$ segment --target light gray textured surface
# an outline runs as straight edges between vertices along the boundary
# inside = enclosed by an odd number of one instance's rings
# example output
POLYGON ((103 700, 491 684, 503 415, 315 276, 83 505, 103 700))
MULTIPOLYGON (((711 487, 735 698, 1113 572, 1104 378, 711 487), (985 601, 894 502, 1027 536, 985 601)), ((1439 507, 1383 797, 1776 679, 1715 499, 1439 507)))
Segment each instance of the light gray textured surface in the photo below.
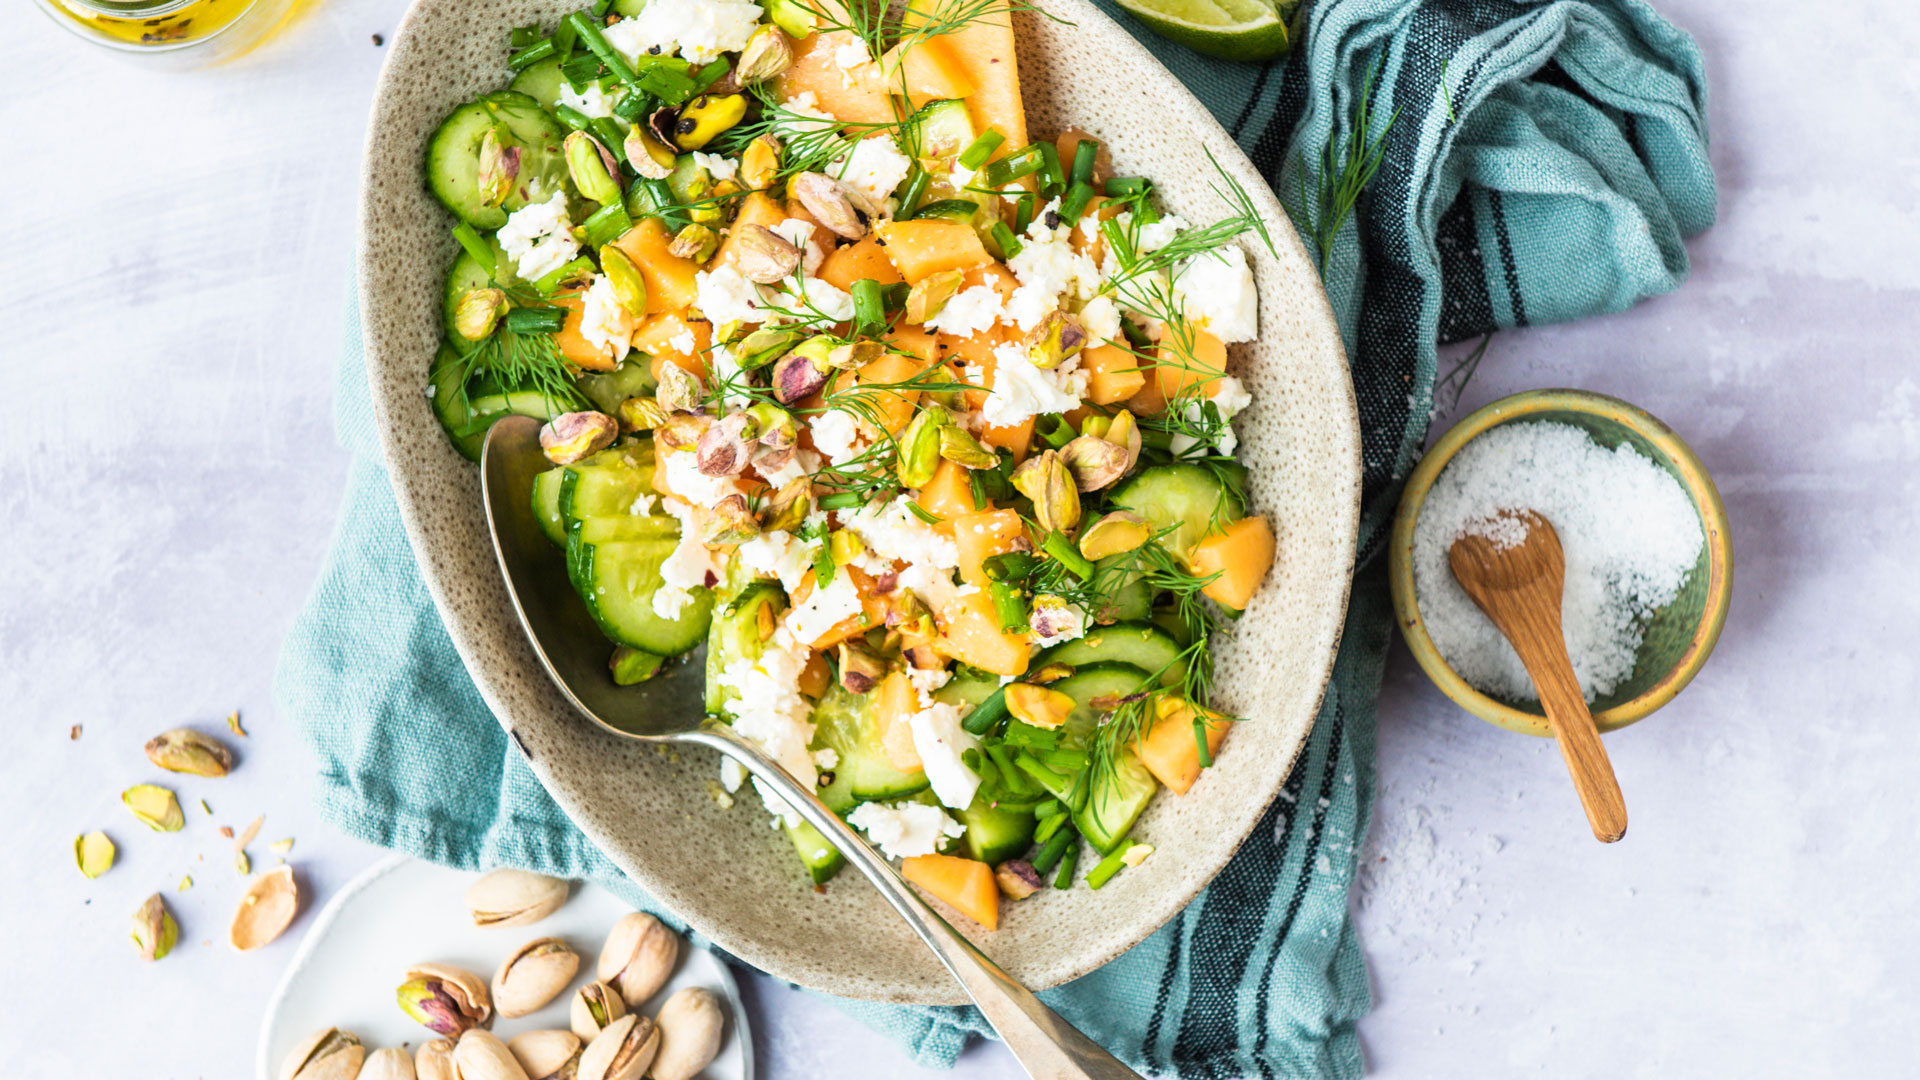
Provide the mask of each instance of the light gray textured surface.
MULTIPOLYGON (((1627 841, 1604 851, 1588 839, 1552 748, 1475 722, 1440 699, 1403 654, 1394 656, 1380 717, 1380 802, 1357 903, 1379 1002, 1362 1035, 1379 1076, 1894 1075, 1910 1070, 1906 1033, 1920 992, 1914 783, 1920 598, 1911 559, 1920 518, 1920 210, 1911 180, 1920 133, 1920 79, 1907 51, 1920 17, 1888 0, 1821 17, 1800 5, 1673 0, 1662 6, 1702 40, 1714 84, 1714 157, 1723 185, 1721 224, 1694 243, 1695 277, 1682 291, 1620 316, 1497 337, 1460 410, 1527 386, 1578 385, 1629 398, 1675 425, 1717 473, 1735 527, 1736 591, 1727 632, 1701 678, 1662 714, 1608 739, 1634 819, 1627 841)), ((267 682, 280 637, 320 565, 346 465, 330 434, 331 370, 350 257, 355 155, 394 0, 332 0, 260 52, 220 71, 152 76, 78 46, 24 4, 5 5, 0 24, 16 47, 0 77, 0 110, 15 165, 0 278, 12 328, 3 353, 12 393, 0 453, 0 714, 19 746, 0 791, 12 862, 0 883, 0 1017, 9 1075, 245 1076, 260 1006, 307 921, 262 954, 239 958, 218 941, 239 885, 212 825, 268 816, 260 839, 297 838, 290 860, 320 898, 378 855, 329 831, 309 809, 306 753, 272 711, 267 682), (250 716, 243 766, 231 779, 177 784, 190 805, 185 833, 147 834, 115 802, 121 788, 151 776, 138 745, 166 725, 218 722, 236 704, 250 716), (165 889, 185 932, 177 955, 144 968, 125 939, 128 915, 150 890, 165 889), (71 836, 97 826, 121 844, 121 864, 93 883, 71 869, 71 836)), ((752 980, 766 1078, 912 1076, 886 1044, 804 994, 752 980)), ((961 1076, 1016 1076, 998 1048, 968 1053, 961 1076)))

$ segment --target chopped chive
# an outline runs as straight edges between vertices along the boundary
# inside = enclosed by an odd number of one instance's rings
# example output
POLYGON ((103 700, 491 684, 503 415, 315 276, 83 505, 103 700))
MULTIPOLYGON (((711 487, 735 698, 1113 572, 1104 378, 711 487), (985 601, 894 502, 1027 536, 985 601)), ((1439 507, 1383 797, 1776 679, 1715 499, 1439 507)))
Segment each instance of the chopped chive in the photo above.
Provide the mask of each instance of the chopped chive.
POLYGON ((565 62, 571 55, 577 42, 577 33, 572 25, 563 20, 556 28, 551 37, 557 55, 565 62))
POLYGON ((1150 184, 1147 179, 1140 177, 1122 177, 1120 178, 1110 178, 1105 185, 1107 194, 1119 198, 1127 198, 1143 194, 1149 189, 1150 184))
POLYGON ((730 62, 724 56, 717 58, 693 73, 693 80, 700 90, 704 91, 723 78, 732 70, 730 62))
POLYGON ((632 226, 631 219, 622 203, 615 202, 604 206, 587 218, 583 224, 587 246, 597 248, 625 234, 632 226))
POLYGON ((1059 212, 1062 222, 1069 225, 1076 224, 1084 212, 1094 193, 1091 185, 1084 181, 1076 181, 1062 199, 1059 212))
POLYGON ((1068 823, 1068 815, 1063 813, 1040 819, 1039 825, 1034 834, 1034 842, 1044 846, 1068 823))
POLYGON ((1029 615, 1027 601, 1018 587, 1003 581, 991 581, 989 585, 989 593, 1002 631, 1011 632, 1023 630, 1027 627, 1029 615))
POLYGON ((943 523, 945 519, 927 510, 913 502, 907 502, 907 509, 923 522, 930 525, 937 525, 943 523))
POLYGON ((1094 889, 1098 890, 1125 867, 1124 856, 1135 844, 1129 839, 1125 839, 1101 860, 1099 864, 1087 875, 1087 884, 1094 889))
POLYGON ((1197 717, 1193 722, 1193 728, 1197 746, 1199 762, 1202 768, 1210 768, 1213 764, 1208 742, 1206 725, 1203 719, 1197 717))
POLYGON ((1094 574, 1094 565, 1080 553, 1063 533, 1055 531, 1049 533, 1042 544, 1043 550, 1059 562, 1072 573, 1084 580, 1091 580, 1094 574))
POLYGON ((452 234, 470 256, 485 270, 489 278, 497 277, 497 262, 492 246, 468 223, 462 222, 453 227, 452 234))
POLYGON ((993 153, 1005 140, 1005 136, 997 131, 989 130, 973 140, 960 154, 958 158, 959 164, 970 171, 977 170, 986 163, 993 153))
POLYGON ((1016 203, 1014 232, 1018 235, 1024 235, 1036 214, 1037 198, 1031 191, 1020 196, 1016 203))
POLYGON ((990 236, 999 247, 1003 260, 1010 260, 1022 250, 1023 245, 1004 221, 997 221, 989 228, 990 236))
POLYGON ((854 305, 856 332, 875 330, 885 323, 885 305, 880 281, 868 278, 855 281, 849 291, 854 305))
POLYGON ((612 0, 595 0, 591 10, 593 15, 597 18, 603 18, 612 5, 612 0))
POLYGON ((1049 798, 1035 807, 1034 812, 1037 819, 1041 820, 1063 816, 1066 812, 1064 807, 1057 799, 1049 798))
POLYGON ((1057 149, 1053 143, 1045 141, 1035 144, 1041 162, 1040 173, 1043 194, 1056 195, 1066 188, 1067 182, 1058 154, 1057 149))
POLYGON ((507 65, 510 70, 518 72, 538 62, 554 55, 556 51, 552 41, 547 39, 513 54, 508 58, 507 65))
POLYGON ((1060 890, 1068 890, 1071 886, 1079 857, 1080 849, 1078 845, 1068 847, 1060 863, 1058 872, 1053 882, 1053 888, 1060 890))
POLYGON ((1109 250, 1114 253, 1116 259, 1123 268, 1130 267, 1136 257, 1131 236, 1116 216, 1100 223, 1100 230, 1109 250))
POLYGON ((1045 166, 1041 148, 1051 149, 1050 144, 1035 143, 988 165, 982 175, 987 186, 997 189, 1041 170, 1045 166))
POLYGON ((1071 772, 1085 769, 1089 763, 1086 752, 1064 749, 1036 750, 1036 756, 1051 768, 1071 772))
POLYGON ((1052 870, 1078 835, 1070 828, 1063 828, 1052 836, 1035 856, 1030 860, 1030 864, 1038 874, 1044 874, 1052 870))
POLYGON ((1074 813, 1079 813, 1085 810, 1089 801, 1091 784, 1089 772, 1082 771, 1076 775, 1073 787, 1069 792, 1068 803, 1070 810, 1074 813))
POLYGON ((1062 449, 1078 434, 1062 414, 1050 414, 1042 417, 1036 425, 1036 433, 1054 449, 1062 449))
POLYGON ((643 91, 628 89, 613 106, 611 110, 614 116, 626 123, 632 124, 641 116, 652 111, 654 99, 643 91))
POLYGON ((629 64, 611 45, 598 25, 582 12, 573 12, 566 17, 566 21, 573 26, 578 37, 594 55, 598 57, 621 82, 630 85, 636 84, 638 78, 629 64))
POLYGON ((914 215, 930 179, 929 175, 916 160, 911 166, 907 177, 900 190, 899 199, 899 210, 895 216, 895 220, 910 220, 914 215))
POLYGON ((1049 790, 1065 786, 1071 782, 1072 778, 1065 774, 1058 773, 1033 756, 1023 751, 1014 758, 1014 764, 1049 790))
POLYGON ((832 511, 857 508, 863 504, 862 496, 857 492, 847 492, 838 492, 820 497, 817 503, 819 509, 832 511))
POLYGON ((999 582, 1016 581, 1024 581, 1039 564, 1039 559, 1026 552, 1006 552, 988 558, 982 562, 982 568, 991 581, 999 582))
POLYGON ((521 307, 508 312, 503 321, 504 328, 515 333, 553 333, 559 331, 564 324, 565 310, 554 307, 521 307))
POLYGON ((1021 794, 1031 794, 1041 790, 1035 783, 1016 768, 1010 756, 1002 747, 995 745, 987 745, 983 747, 988 757, 1000 771, 1009 789, 1021 794))
POLYGON ((980 777, 984 787, 998 788, 1003 786, 999 771, 992 761, 976 748, 970 748, 962 754, 964 764, 980 777))
POLYGON ((510 48, 521 49, 534 45, 541 39, 541 29, 536 23, 512 28, 509 37, 510 48))
POLYGON ((575 109, 562 103, 554 106, 553 111, 554 115, 570 128, 575 131, 591 132, 593 128, 593 119, 575 109))
MULTIPOLYGON (((962 721, 962 727, 971 734, 978 736, 986 733, 1008 714, 1005 702, 1004 688, 996 691, 971 711, 962 721)), ((992 755, 996 747, 988 747, 988 752, 997 765, 1008 771, 1012 770, 1011 762, 992 755)))
POLYGON ((1076 145, 1069 175, 1073 183, 1091 183, 1096 158, 1100 143, 1092 139, 1081 139, 1076 145))

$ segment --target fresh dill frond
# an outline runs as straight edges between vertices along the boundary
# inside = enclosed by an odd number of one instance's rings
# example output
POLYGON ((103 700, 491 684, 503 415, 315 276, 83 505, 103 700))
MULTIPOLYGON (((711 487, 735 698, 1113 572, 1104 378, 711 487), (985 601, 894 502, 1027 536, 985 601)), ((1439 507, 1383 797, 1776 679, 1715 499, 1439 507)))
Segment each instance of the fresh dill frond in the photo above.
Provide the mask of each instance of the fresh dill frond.
POLYGON ((1451 396, 1446 407, 1449 412, 1456 410, 1466 387, 1474 375, 1488 348, 1494 334, 1490 330, 1469 354, 1456 363, 1434 387, 1434 399, 1437 403, 1442 393, 1451 390, 1451 396))
POLYGON ((587 401, 574 382, 575 369, 561 353, 553 335, 544 333, 516 333, 503 326, 459 355, 458 398, 460 409, 474 421, 470 387, 475 377, 483 373, 493 380, 503 392, 534 392, 540 394, 551 411, 558 413, 586 407, 587 401))
POLYGON ((1397 106, 1378 132, 1374 134, 1373 87, 1381 60, 1376 58, 1361 87, 1345 138, 1330 141, 1321 148, 1317 171, 1310 170, 1304 156, 1300 167, 1299 222, 1314 248, 1323 278, 1327 274, 1334 245, 1363 192, 1376 173, 1384 157, 1385 142, 1400 112, 1397 106), (1315 171, 1315 187, 1310 195, 1307 185, 1307 172, 1315 171))

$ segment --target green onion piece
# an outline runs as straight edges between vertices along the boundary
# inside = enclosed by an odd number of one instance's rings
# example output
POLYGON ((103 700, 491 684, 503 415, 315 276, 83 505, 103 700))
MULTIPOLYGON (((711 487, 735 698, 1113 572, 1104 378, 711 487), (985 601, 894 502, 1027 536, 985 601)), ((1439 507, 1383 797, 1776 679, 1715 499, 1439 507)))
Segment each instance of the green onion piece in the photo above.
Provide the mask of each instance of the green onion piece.
POLYGON ((636 122, 641 116, 651 112, 656 103, 654 98, 642 91, 628 89, 613 106, 611 110, 614 116, 622 121, 630 124, 636 122))
POLYGON ((596 249, 624 235, 632 226, 631 219, 622 203, 615 202, 602 207, 583 222, 586 245, 596 249))
POLYGON ((1136 844, 1128 838, 1124 840, 1097 865, 1087 876, 1087 884, 1094 889, 1098 890, 1125 867, 1124 856, 1136 844))
MULTIPOLYGON (((590 55, 584 55, 563 62, 560 69, 564 79, 576 93, 583 92, 586 85, 597 81, 602 67, 598 59, 590 55)), ((571 28, 563 24, 562 30, 571 28)))
POLYGON ((1071 811, 1076 814, 1084 811, 1089 801, 1091 784, 1089 773, 1083 771, 1075 776, 1073 788, 1069 791, 1068 804, 1071 811))
POLYGON ((1121 177, 1111 178, 1105 184, 1107 194, 1117 198, 1127 198, 1143 194, 1150 188, 1150 182, 1144 177, 1121 177))
POLYGON ((927 510, 913 502, 907 502, 907 509, 923 522, 930 525, 936 525, 942 523, 945 519, 927 510))
POLYGON ((485 271, 489 278, 497 277, 498 269, 495 254, 491 245, 468 223, 462 222, 453 227, 452 234, 465 250, 485 271))
POLYGON ((636 181, 629 191, 628 202, 630 215, 640 217, 652 216, 658 217, 667 225, 670 232, 677 232, 690 222, 678 209, 676 197, 664 179, 643 179, 636 181))
POLYGON ((1163 451, 1170 451, 1172 434, 1170 431, 1147 428, 1140 431, 1143 447, 1163 451))
POLYGON ((1139 200, 1133 215, 1135 223, 1142 226, 1156 223, 1161 220, 1161 215, 1150 200, 1139 200))
POLYGON ((1063 816, 1066 812, 1065 807, 1056 799, 1048 798, 1034 808, 1035 817, 1040 820, 1063 816))
POLYGON ((1039 825, 1034 834, 1034 843, 1042 845, 1046 844, 1068 823, 1068 814, 1062 813, 1048 817, 1039 819, 1039 825))
POLYGON ((978 749, 970 748, 962 753, 963 763, 981 779, 983 787, 998 789, 1003 786, 999 773, 993 762, 978 749))
POLYGON ((562 58, 564 71, 565 62, 571 55, 577 42, 577 33, 572 25, 563 20, 556 28, 551 38, 558 56, 562 58))
POLYGON ((1069 175, 1072 182, 1091 184, 1093 172, 1099 146, 1098 142, 1089 138, 1083 138, 1076 145, 1069 175))
POLYGON ((624 146, 625 133, 612 118, 596 118, 591 121, 591 132, 623 165, 626 161, 624 146))
POLYGON ((671 57, 649 57, 643 70, 638 74, 639 84, 642 88, 657 95, 668 104, 679 105, 690 99, 702 90, 702 86, 694 79, 691 67, 686 61, 671 57))
POLYGON ((1002 630, 1009 632, 1022 630, 1027 627, 1029 614, 1027 601, 1018 587, 1002 581, 989 582, 989 593, 1002 630))
POLYGON ((1040 728, 1021 722, 1010 722, 1002 733, 1001 740, 1005 746, 1020 748, 1037 748, 1046 749, 1056 747, 1061 739, 1059 730, 1040 728))
MULTIPOLYGON (((970 712, 962 721, 962 727, 969 733, 977 736, 984 735, 1009 714, 1005 702, 1005 694, 1003 688, 996 691, 970 712)), ((994 756, 995 763, 1007 771, 1012 771, 1011 763, 994 756)), ((991 758, 997 747, 988 747, 987 750, 991 758)))
POLYGON ((563 327, 565 316, 564 309, 553 307, 520 307, 508 312, 502 323, 510 331, 516 333, 555 333, 563 327))
POLYGON ((969 171, 977 170, 986 163, 993 153, 1005 140, 1005 136, 997 131, 989 130, 976 138, 959 154, 958 161, 961 166, 969 171))
POLYGON ((1066 749, 1049 749, 1036 751, 1036 756, 1053 769, 1073 772, 1085 769, 1088 765, 1088 758, 1086 752, 1066 749))
POLYGON ((1016 203, 1014 232, 1018 235, 1024 235, 1031 223, 1036 213, 1037 201, 1036 196, 1030 191, 1020 196, 1016 203))
POLYGON ((1042 417, 1036 425, 1036 432, 1046 442, 1055 449, 1064 448, 1078 433, 1068 421, 1061 414, 1049 414, 1042 417))
POLYGON ((1063 197, 1059 212, 1062 223, 1070 225, 1077 223, 1094 194, 1093 189, 1089 183, 1082 181, 1076 181, 1063 197))
POLYGON ((1192 724, 1198 751, 1198 759, 1202 768, 1210 768, 1213 763, 1208 743, 1206 724, 1203 719, 1196 717, 1192 724))
POLYGON ((982 562, 982 568, 992 582, 1024 581, 1040 563, 1035 556, 1025 552, 1005 552, 988 558, 982 562))
POLYGON ((915 161, 911 166, 907 177, 899 193, 899 210, 895 215, 895 220, 911 220, 916 212, 930 179, 929 174, 915 161))
POLYGON ((863 504, 862 496, 855 492, 837 492, 819 498, 817 504, 819 509, 826 510, 840 510, 857 508, 863 504))
POLYGON ((1010 260, 1022 250, 1023 245, 1004 221, 997 221, 991 227, 989 231, 991 237, 1000 249, 1003 260, 1010 260))
POLYGON ((995 745, 986 745, 982 747, 989 758, 1000 772, 1007 787, 1018 794, 1029 795, 1042 791, 1036 783, 1016 768, 1009 754, 1002 747, 995 745))
POLYGON ((1042 194, 1056 195, 1067 188, 1067 180, 1059 159, 1057 149, 1053 143, 1043 141, 1035 145, 1041 164, 1040 170, 1041 176, 1042 194))
POLYGON ((612 0, 595 0, 591 10, 595 18, 603 18, 612 5, 612 0))
POLYGON ((1079 857, 1080 849, 1078 845, 1068 847, 1060 863, 1058 872, 1053 882, 1053 887, 1059 890, 1068 890, 1071 886, 1079 857))
POLYGON ((567 105, 559 104, 554 106, 552 113, 572 130, 592 133, 593 119, 567 105))
POLYGON ((1044 874, 1052 870, 1078 835, 1072 828, 1065 828, 1053 835, 1029 862, 1037 873, 1044 874))
POLYGON ((573 12, 566 17, 566 21, 573 26, 578 37, 594 55, 598 57, 620 81, 631 86, 637 82, 637 77, 629 64, 611 45, 600 28, 584 12, 573 12))
POLYGON ((1041 170, 1044 166, 1041 148, 1052 149, 1049 143, 1035 143, 988 165, 982 175, 986 186, 997 189, 1041 170))
POLYGON ((861 279, 853 283, 850 292, 855 312, 855 333, 877 329, 885 323, 885 306, 881 283, 873 279, 861 279))
POLYGON ((509 37, 510 48, 519 49, 528 47, 538 42, 541 38, 540 28, 536 23, 512 28, 509 37))
POLYGON ((732 69, 730 62, 723 55, 693 72, 692 77, 695 84, 703 92, 728 74, 732 69))
POLYGON ((1121 320, 1123 334, 1132 348, 1139 350, 1150 348, 1154 344, 1153 339, 1149 337, 1144 329, 1138 326, 1130 319, 1121 320))
POLYGON ((1080 553, 1071 541, 1061 532, 1050 532, 1042 544, 1042 549, 1082 580, 1091 580, 1094 573, 1094 565, 1080 553))
POLYGON ((1058 773, 1027 753, 1023 752, 1014 758, 1014 764, 1049 790, 1067 786, 1073 779, 1065 774, 1058 773))
POLYGON ((507 65, 510 70, 518 72, 542 60, 555 55, 556 51, 551 39, 539 42, 508 57, 507 65))
POLYGON ((1114 253, 1116 259, 1123 268, 1130 267, 1137 257, 1127 228, 1116 217, 1103 220, 1100 225, 1100 230, 1109 250, 1114 253))

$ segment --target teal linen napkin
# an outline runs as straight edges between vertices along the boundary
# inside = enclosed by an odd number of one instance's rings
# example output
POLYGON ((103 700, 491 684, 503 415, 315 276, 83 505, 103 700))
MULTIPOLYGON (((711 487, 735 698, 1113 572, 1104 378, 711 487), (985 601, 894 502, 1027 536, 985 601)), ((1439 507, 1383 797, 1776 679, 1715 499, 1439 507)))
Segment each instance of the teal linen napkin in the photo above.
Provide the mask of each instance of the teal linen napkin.
MULTIPOLYGON (((1419 454, 1432 404, 1437 344, 1508 327, 1614 310, 1677 286, 1688 269, 1682 239, 1712 223, 1716 193, 1706 151, 1704 70, 1692 41, 1635 0, 1529 3, 1507 0, 1318 0, 1303 7, 1304 50, 1289 62, 1263 66, 1218 62, 1153 37, 1110 7, 1214 111, 1292 208, 1315 182, 1319 147, 1347 136, 1355 97, 1372 77, 1383 164, 1334 247, 1327 287, 1345 335, 1365 434, 1361 560, 1343 642, 1317 725, 1283 792, 1225 871, 1178 918, 1108 967, 1042 996, 1067 1018, 1143 1072, 1190 1077, 1358 1076, 1362 1067, 1355 1025, 1371 1000, 1347 901, 1373 792, 1374 705, 1392 622, 1378 553, 1400 480, 1419 454)), ((377 448, 356 314, 350 318, 340 370, 336 423, 354 459, 340 525, 314 596, 291 630, 275 683, 280 706, 300 724, 319 761, 318 799, 326 816, 351 835, 458 868, 513 865, 602 881, 653 908, 567 820, 512 749, 469 680, 422 585, 377 448)), ((842 1009, 896 1040, 915 1062, 946 1066, 985 1024, 968 1008, 885 1006, 834 999, 842 1009)))

